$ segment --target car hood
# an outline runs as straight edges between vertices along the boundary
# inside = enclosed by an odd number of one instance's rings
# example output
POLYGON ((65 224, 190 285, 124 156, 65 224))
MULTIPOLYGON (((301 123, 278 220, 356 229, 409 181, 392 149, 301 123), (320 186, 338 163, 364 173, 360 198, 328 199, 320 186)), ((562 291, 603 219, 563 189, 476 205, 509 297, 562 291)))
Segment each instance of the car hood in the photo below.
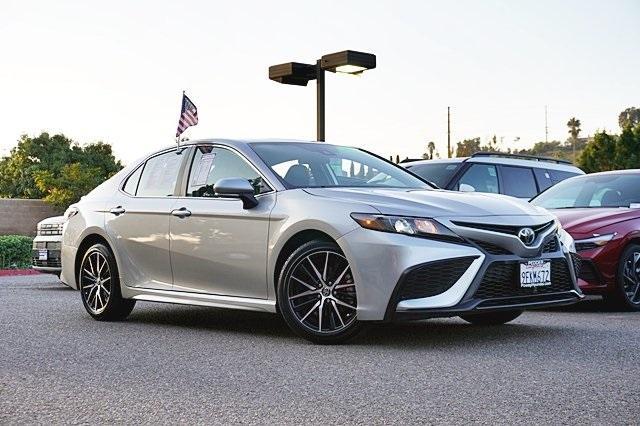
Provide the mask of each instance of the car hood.
POLYGON ((554 209, 549 211, 557 216, 561 223, 564 229, 571 233, 580 234, 588 234, 600 228, 614 224, 623 221, 638 218, 640 217, 640 209, 620 208, 573 208, 569 209, 554 209))
POLYGON ((454 191, 381 188, 308 188, 306 192, 313 195, 351 202, 359 202, 367 204, 375 208, 384 214, 432 217, 471 217, 494 216, 549 216, 548 212, 544 209, 533 206, 525 201, 503 195, 480 193, 468 193, 454 191))
POLYGON ((37 225, 52 224, 57 224, 64 223, 66 219, 65 218, 64 216, 56 216, 52 217, 46 218, 39 222, 38 223, 37 225))

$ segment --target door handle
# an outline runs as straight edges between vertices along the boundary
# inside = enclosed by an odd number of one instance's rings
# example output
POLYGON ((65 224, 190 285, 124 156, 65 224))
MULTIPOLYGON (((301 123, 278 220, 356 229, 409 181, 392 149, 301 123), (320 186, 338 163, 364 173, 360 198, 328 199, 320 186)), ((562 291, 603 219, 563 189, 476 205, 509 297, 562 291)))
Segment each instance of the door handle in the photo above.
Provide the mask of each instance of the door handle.
POLYGON ((110 209, 110 213, 115 215, 117 216, 125 213, 126 210, 121 206, 117 206, 117 207, 110 209))
POLYGON ((171 213, 172 215, 181 218, 185 218, 191 216, 192 213, 185 207, 181 207, 183 208, 172 210, 171 213))

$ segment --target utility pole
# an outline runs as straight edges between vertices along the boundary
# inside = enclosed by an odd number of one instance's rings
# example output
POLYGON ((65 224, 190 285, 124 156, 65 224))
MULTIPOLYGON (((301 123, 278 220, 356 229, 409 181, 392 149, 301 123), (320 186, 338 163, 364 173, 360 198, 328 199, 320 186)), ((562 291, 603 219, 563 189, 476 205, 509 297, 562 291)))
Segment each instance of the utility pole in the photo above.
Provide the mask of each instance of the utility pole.
POLYGON ((321 66, 321 60, 317 60, 316 67, 316 83, 317 95, 316 99, 317 113, 317 141, 325 141, 325 76, 324 71, 321 66))
POLYGON ((548 143, 548 126, 547 109, 547 105, 545 105, 545 143, 548 143))
POLYGON ((448 105, 447 110, 447 154, 448 158, 451 158, 451 153, 452 155, 451 148, 451 142, 450 138, 451 134, 450 129, 450 108, 448 105))

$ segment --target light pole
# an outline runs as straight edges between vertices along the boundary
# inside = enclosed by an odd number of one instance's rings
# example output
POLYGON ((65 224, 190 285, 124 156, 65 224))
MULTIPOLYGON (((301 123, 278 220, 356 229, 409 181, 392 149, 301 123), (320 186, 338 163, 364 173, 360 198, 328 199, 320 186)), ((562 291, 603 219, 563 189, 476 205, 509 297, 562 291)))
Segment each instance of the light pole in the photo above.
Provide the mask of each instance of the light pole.
POLYGON ((348 50, 325 55, 317 60, 315 65, 293 62, 270 66, 269 69, 269 77, 270 79, 283 84, 306 86, 310 80, 316 80, 317 88, 317 140, 321 141, 325 141, 325 71, 338 72, 352 74, 359 74, 365 71, 376 67, 376 56, 372 54, 348 50))

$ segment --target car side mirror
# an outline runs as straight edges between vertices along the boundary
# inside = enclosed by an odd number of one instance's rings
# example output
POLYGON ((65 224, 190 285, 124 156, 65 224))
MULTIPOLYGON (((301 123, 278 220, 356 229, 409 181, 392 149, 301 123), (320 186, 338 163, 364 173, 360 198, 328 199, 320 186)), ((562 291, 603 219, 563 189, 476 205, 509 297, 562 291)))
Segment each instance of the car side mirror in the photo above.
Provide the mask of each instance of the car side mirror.
POLYGON ((475 187, 474 187, 471 185, 465 183, 461 183, 459 186, 459 190, 462 192, 475 192, 475 187))
POLYGON ((243 203, 243 209, 251 209, 257 206, 259 203, 255 196, 254 188, 247 179, 239 178, 224 178, 217 181, 214 185, 214 192, 217 196, 226 197, 239 198, 243 203))

